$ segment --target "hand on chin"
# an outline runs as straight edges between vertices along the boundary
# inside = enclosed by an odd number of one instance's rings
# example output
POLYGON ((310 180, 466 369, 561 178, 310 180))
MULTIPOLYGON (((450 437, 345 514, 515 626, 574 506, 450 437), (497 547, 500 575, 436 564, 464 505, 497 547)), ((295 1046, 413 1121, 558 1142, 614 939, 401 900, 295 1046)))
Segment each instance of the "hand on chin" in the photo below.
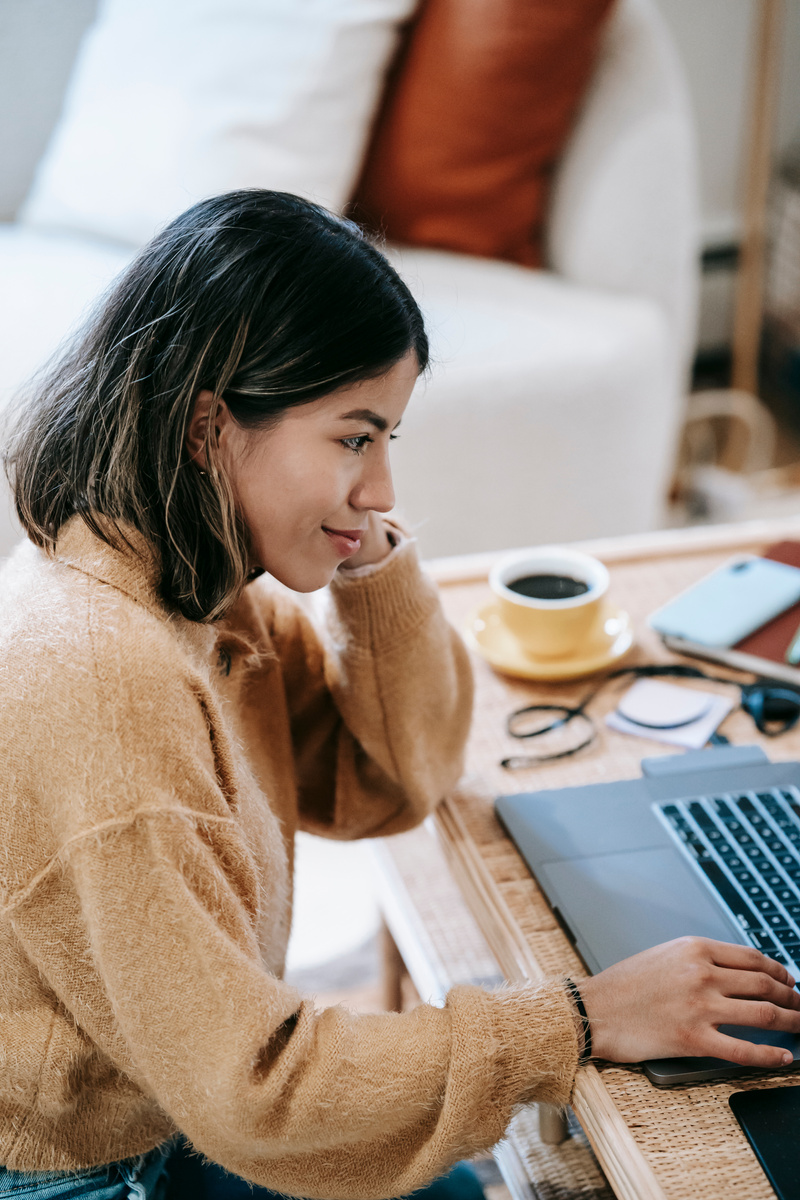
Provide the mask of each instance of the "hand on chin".
POLYGON ((382 520, 378 513, 372 511, 368 514, 367 527, 361 541, 361 545, 357 553, 340 564, 340 570, 347 570, 379 562, 388 555, 393 547, 382 520))

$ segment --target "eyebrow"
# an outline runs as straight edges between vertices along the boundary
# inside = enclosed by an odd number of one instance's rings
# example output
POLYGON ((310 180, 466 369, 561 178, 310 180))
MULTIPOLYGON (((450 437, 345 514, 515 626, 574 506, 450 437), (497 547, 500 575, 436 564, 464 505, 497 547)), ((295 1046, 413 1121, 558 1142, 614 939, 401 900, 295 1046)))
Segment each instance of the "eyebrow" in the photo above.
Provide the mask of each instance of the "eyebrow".
POLYGON ((340 420, 365 421, 371 424, 380 432, 384 432, 388 428, 388 423, 385 418, 371 410, 367 409, 356 409, 340 415, 340 420))

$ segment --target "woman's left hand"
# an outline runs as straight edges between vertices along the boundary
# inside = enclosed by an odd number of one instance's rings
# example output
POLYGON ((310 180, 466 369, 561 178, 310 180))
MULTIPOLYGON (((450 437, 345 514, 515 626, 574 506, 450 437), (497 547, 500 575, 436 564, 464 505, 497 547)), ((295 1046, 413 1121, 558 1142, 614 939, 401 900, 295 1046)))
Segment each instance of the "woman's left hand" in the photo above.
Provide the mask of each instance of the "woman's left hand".
POLYGON ((381 562, 389 553, 393 546, 382 519, 376 511, 370 511, 367 515, 367 527, 361 541, 361 546, 356 554, 340 564, 340 570, 346 570, 381 562))

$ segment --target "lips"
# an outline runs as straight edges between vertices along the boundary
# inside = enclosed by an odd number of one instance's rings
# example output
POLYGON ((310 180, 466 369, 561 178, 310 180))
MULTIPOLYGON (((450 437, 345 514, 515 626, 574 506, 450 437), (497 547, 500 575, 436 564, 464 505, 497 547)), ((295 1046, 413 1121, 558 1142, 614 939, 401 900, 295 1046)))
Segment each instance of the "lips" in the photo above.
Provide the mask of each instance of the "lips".
POLYGON ((361 529, 347 530, 339 530, 323 526, 323 531, 329 538, 336 548, 339 555, 346 558, 355 554, 360 548, 363 535, 365 530, 361 529))

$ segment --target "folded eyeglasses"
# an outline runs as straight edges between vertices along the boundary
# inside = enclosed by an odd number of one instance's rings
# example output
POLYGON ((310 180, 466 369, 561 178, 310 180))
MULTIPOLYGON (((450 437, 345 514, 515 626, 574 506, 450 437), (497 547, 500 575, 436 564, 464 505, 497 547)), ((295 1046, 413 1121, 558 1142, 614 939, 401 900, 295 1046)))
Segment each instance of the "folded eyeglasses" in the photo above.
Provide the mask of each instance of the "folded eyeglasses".
MULTIPOLYGON (((556 744, 550 752, 511 756, 502 760, 500 765, 508 770, 521 769, 538 763, 569 757, 588 747, 597 737, 597 726, 586 708, 610 682, 625 676, 634 678, 671 677, 706 680, 738 688, 740 692, 740 708, 752 718, 759 732, 772 738, 793 729, 800 718, 800 689, 779 681, 762 678, 748 684, 708 673, 696 667, 680 664, 661 664, 620 668, 608 674, 575 705, 557 704, 532 704, 516 710, 507 718, 507 732, 513 738, 522 740, 548 737, 548 742, 556 744)), ((723 735, 715 732, 710 739, 711 743, 724 744, 729 740, 723 735)))

